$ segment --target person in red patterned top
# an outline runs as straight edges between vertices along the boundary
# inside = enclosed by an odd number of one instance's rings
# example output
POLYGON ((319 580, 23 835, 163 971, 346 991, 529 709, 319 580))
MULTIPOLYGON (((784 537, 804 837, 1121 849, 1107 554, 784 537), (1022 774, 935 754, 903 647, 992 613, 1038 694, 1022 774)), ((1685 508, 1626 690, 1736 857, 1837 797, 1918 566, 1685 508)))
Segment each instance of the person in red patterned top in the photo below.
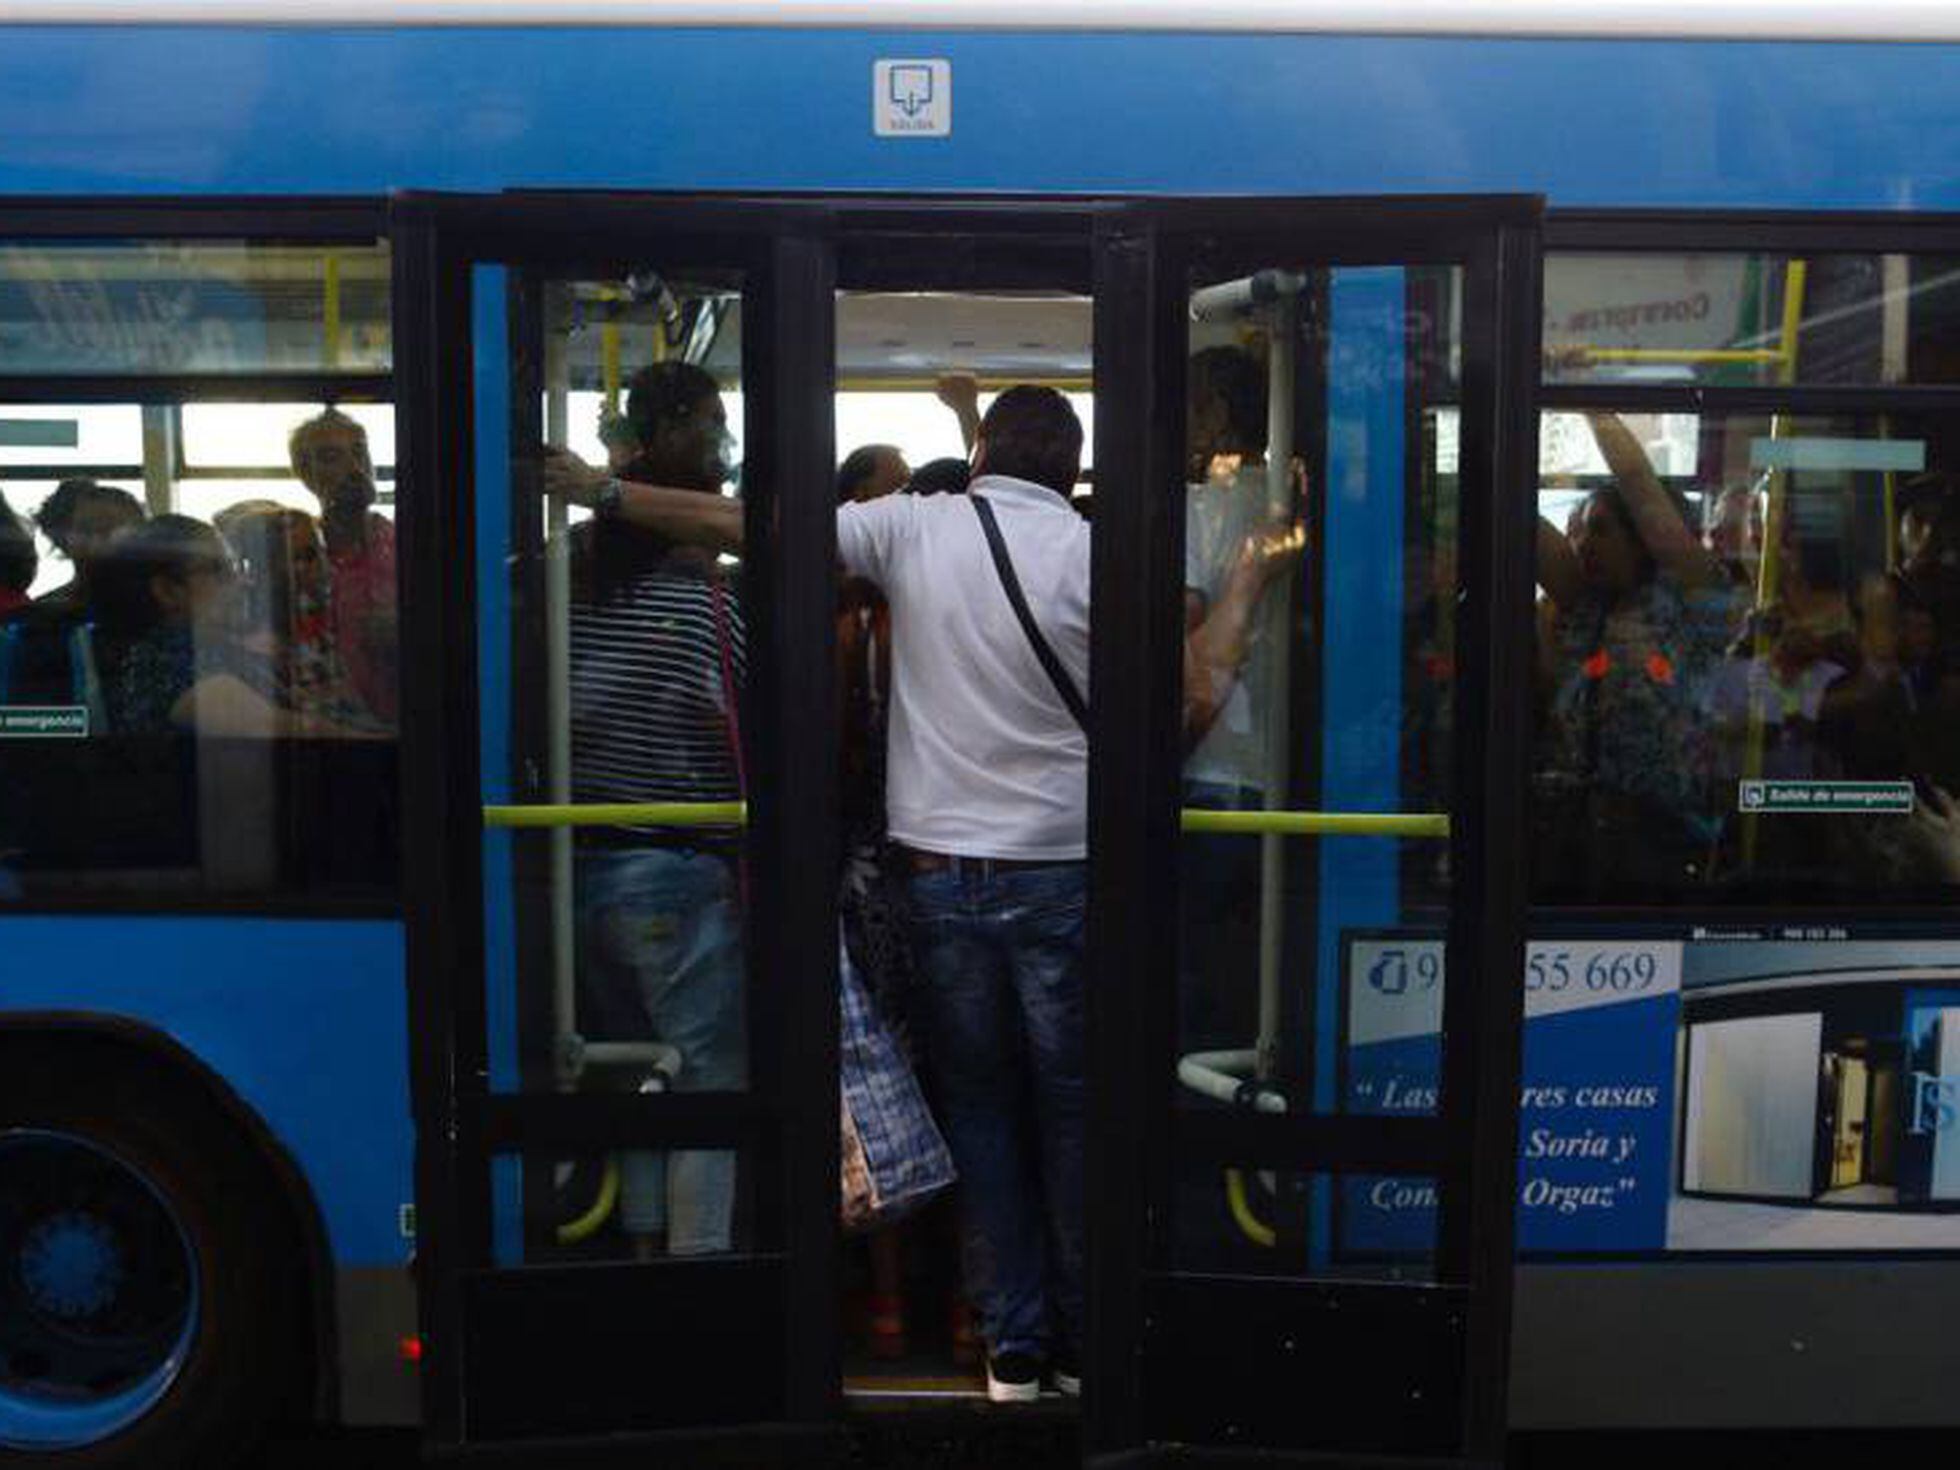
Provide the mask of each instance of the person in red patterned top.
POLYGON ((295 428, 288 443, 293 472, 320 501, 321 525, 331 571, 329 618, 337 651, 356 695, 377 719, 391 728, 397 723, 399 707, 395 533, 391 521, 373 511, 376 489, 366 433, 360 424, 332 407, 295 428))

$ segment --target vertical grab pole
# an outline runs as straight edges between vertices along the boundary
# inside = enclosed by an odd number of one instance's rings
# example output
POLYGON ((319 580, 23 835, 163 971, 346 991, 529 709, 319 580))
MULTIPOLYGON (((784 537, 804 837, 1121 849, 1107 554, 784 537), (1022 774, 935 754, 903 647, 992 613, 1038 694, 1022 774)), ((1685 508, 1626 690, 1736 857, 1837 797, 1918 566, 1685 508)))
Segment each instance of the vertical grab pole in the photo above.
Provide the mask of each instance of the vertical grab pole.
MULTIPOLYGON (((1757 625, 1751 654, 1758 668, 1767 667, 1773 650, 1765 619, 1780 594, 1780 544, 1787 522, 1787 469, 1773 469, 1768 482, 1755 602, 1757 625)), ((1807 262, 1800 258, 1787 261, 1776 372, 1779 385, 1789 385, 1796 380, 1800 331, 1807 283, 1807 262)), ((1743 779, 1760 779, 1764 766, 1766 741, 1765 714, 1753 696, 1747 703, 1743 779)), ((1755 811, 1745 811, 1741 818, 1741 861, 1745 873, 1753 871, 1759 845, 1759 819, 1755 811)), ((1771 417, 1770 438, 1779 440, 1790 437, 1791 423, 1789 415, 1780 412, 1771 417)))
MULTIPOLYGON (((1271 306, 1269 344, 1266 518, 1292 519, 1299 511, 1293 468, 1299 305, 1298 291, 1282 291, 1271 306)), ((1265 696, 1262 733, 1265 809, 1282 810, 1287 804, 1286 774, 1290 766, 1290 613, 1293 599, 1274 588, 1264 597, 1259 612, 1265 696)), ((1258 1031, 1255 1053, 1255 1078, 1268 1081, 1277 1071, 1282 1020, 1281 989, 1285 856, 1282 836, 1270 832, 1261 835, 1258 1031)))
MULTIPOLYGON (((567 509, 562 497, 546 496, 545 553, 547 725, 547 801, 556 806, 572 802, 570 707, 570 570, 567 509)), ((549 830, 550 949, 554 1031, 554 1062, 561 1091, 575 1088, 581 1068, 576 995, 574 907, 575 883, 572 829, 560 826, 549 830)), ((551 327, 547 313, 544 344, 545 436, 547 444, 564 448, 568 439, 570 369, 566 339, 551 327)))

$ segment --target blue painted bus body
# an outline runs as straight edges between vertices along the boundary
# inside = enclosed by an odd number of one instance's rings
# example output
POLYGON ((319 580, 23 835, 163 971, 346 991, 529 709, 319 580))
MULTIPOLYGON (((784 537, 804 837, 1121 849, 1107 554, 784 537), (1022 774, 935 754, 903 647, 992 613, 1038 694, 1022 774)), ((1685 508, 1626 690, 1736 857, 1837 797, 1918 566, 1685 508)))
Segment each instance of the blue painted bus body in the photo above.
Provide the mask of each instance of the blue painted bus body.
POLYGON ((411 1245, 401 1234, 399 1207, 413 1199, 403 939, 399 923, 379 921, 49 916, 0 918, 0 1011, 88 1013, 139 1023, 163 1033, 203 1061, 262 1119, 303 1169, 316 1194, 333 1257, 342 1267, 401 1266, 411 1245))
POLYGON ((1 47, 0 193, 369 193, 402 187, 491 191, 505 187, 1085 191, 1276 193, 1543 192, 1554 205, 1936 209, 1960 206, 1960 162, 1950 146, 1960 91, 1960 48, 1940 45, 1631 42, 1224 35, 597 29, 24 29, 1 47), (949 139, 875 139, 870 118, 871 63, 879 56, 944 56, 954 64, 954 131, 949 139))

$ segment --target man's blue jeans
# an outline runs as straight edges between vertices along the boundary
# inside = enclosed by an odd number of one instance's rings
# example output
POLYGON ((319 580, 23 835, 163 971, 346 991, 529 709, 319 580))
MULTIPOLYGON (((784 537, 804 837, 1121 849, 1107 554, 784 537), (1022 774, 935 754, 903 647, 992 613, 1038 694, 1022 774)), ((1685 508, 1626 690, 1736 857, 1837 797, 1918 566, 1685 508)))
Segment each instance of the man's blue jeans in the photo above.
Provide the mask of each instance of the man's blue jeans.
POLYGON ((983 859, 953 859, 949 869, 915 875, 910 882, 911 914, 930 1061, 947 1138, 960 1173, 962 1205, 976 1256, 969 1269, 990 1351, 1041 1354, 1051 1345, 1080 1348, 1083 1267, 1085 863, 1001 869, 983 859))
MULTIPOLYGON (((650 848, 581 853, 577 866, 582 1028, 597 1039, 655 1039, 677 1047, 683 1061, 673 1084, 676 1091, 733 1091, 747 1087, 743 962, 736 878, 730 860, 693 851, 650 848)), ((737 1155, 723 1150, 633 1151, 621 1153, 621 1223, 629 1233, 650 1234, 666 1229, 669 1251, 677 1256, 730 1250, 737 1155)))

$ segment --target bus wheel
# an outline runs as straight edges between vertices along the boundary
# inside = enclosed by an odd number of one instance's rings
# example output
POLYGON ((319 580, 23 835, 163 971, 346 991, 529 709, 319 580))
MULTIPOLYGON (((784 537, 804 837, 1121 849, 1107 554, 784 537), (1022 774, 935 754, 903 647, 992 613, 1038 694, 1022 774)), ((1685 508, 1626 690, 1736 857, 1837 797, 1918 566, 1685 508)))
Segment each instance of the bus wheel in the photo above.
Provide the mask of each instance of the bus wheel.
POLYGON ((221 1118, 182 1093, 92 1071, 60 1080, 34 1067, 9 1093, 0 1116, 0 1461, 68 1470, 225 1466, 253 1443, 284 1387, 278 1318, 285 1296, 251 1158, 221 1118))

